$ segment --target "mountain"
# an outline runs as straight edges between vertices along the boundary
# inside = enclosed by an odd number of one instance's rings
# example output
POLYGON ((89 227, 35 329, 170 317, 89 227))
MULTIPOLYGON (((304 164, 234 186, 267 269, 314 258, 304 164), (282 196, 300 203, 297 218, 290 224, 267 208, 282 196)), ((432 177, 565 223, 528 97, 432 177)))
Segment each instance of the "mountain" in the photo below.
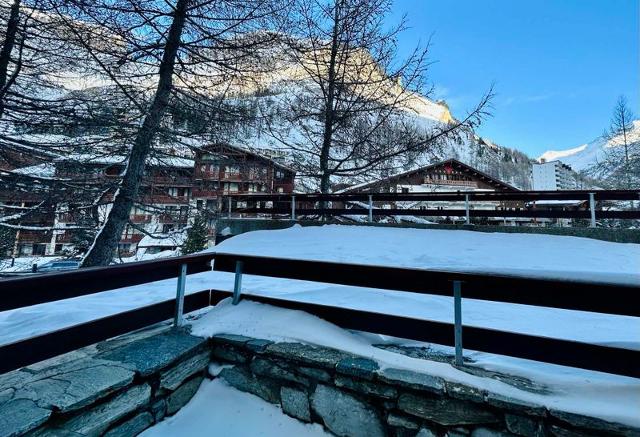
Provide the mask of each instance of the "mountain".
MULTIPOLYGON (((294 100, 304 98, 313 101, 322 92, 319 86, 300 65, 301 59, 290 54, 291 41, 284 37, 285 41, 277 37, 269 47, 262 47, 242 59, 249 65, 260 66, 249 76, 243 76, 225 85, 227 113, 242 113, 242 116, 211 126, 208 138, 228 142, 235 146, 247 148, 284 160, 286 164, 299 170, 299 176, 313 165, 304 159, 313 159, 313 153, 299 153, 301 147, 318 147, 320 127, 317 120, 309 120, 304 123, 297 122, 292 110, 294 100)), ((402 172, 449 158, 455 158, 521 189, 530 189, 530 166, 532 159, 519 151, 503 147, 477 135, 472 129, 464 127, 455 137, 449 135, 445 141, 439 141, 424 153, 402 155, 388 165, 388 169, 370 170, 363 174, 331 178, 334 184, 347 185, 368 182, 392 173, 402 172)), ((404 99, 401 113, 394 115, 394 121, 382 134, 390 140, 403 134, 401 128, 394 132, 393 124, 406 128, 409 125, 416 138, 423 138, 455 121, 456 114, 452 114, 446 102, 433 100, 417 93, 411 93, 409 98, 404 99)), ((400 82, 389 78, 384 98, 404 91, 400 82)), ((314 191, 318 189, 311 178, 299 177, 297 188, 306 191, 314 191)), ((208 93, 215 98, 217 87, 208 88, 208 93)), ((355 71, 350 74, 367 76, 367 72, 355 71)))
MULTIPOLYGON (((309 132, 318 132, 317 120, 302 124, 292 124, 291 101, 300 97, 317 96, 321 91, 319 87, 300 65, 301 59, 291 55, 291 37, 280 35, 270 45, 258 44, 251 53, 240 53, 238 57, 239 69, 253 72, 236 78, 221 77, 215 70, 208 71, 204 65, 193 78, 186 71, 181 81, 175 81, 183 96, 190 95, 179 109, 180 101, 173 102, 170 125, 177 130, 175 134, 189 139, 190 147, 213 141, 221 141, 279 158, 302 173, 312 165, 301 158, 304 154, 293 151, 281 140, 290 140, 298 145, 309 139, 305 147, 318 142, 318 136, 309 138, 309 132)), ((436 144, 428 151, 400 156, 389 166, 392 170, 369 171, 365 174, 337 177, 333 184, 355 184, 386 176, 385 172, 401 172, 449 158, 455 158, 519 188, 528 189, 531 159, 521 152, 497 145, 480 137, 470 128, 464 128, 454 137, 450 136, 436 144)), ((71 99, 99 105, 91 110, 92 114, 104 114, 105 125, 112 125, 125 115, 134 122, 136 118, 126 97, 120 95, 117 87, 105 83, 98 77, 88 77, 72 70, 56 74, 61 92, 71 99)), ((390 142, 399 137, 400 128, 394 131, 394 123, 401 127, 412 126, 416 138, 429 137, 429 132, 441 129, 456 119, 445 102, 433 100, 413 92, 405 101, 403 110, 382 134, 390 142)), ((80 143, 85 139, 97 134, 115 138, 126 150, 128 135, 111 133, 106 127, 71 126, 64 134, 80 143)), ((389 85, 381 100, 404 90, 400 81, 388 78, 389 85)), ((127 86, 143 95, 147 94, 152 84, 141 84, 133 80, 127 86)), ((297 189, 317 191, 312 179, 299 178, 297 189)), ((158 140, 172 147, 176 137, 168 135, 158 140)), ((349 74, 381 74, 374 71, 356 71, 349 74)), ((38 133, 49 135, 59 132, 43 131, 38 133)), ((262 35, 248 35, 244 38, 256 38, 262 35)), ((185 148, 184 157, 190 153, 185 148)), ((308 54, 313 57, 322 55, 308 54)))
MULTIPOLYGON (((606 159, 607 153, 612 151, 619 152, 622 147, 622 136, 618 135, 611 138, 599 137, 590 142, 574 148, 558 151, 547 151, 540 156, 537 160, 544 160, 548 161, 559 160, 572 167, 573 170, 580 172, 587 172, 593 169, 598 163, 602 163, 606 159)), ((628 143, 635 143, 640 142, 640 120, 636 120, 632 122, 632 128, 627 138, 628 143)))

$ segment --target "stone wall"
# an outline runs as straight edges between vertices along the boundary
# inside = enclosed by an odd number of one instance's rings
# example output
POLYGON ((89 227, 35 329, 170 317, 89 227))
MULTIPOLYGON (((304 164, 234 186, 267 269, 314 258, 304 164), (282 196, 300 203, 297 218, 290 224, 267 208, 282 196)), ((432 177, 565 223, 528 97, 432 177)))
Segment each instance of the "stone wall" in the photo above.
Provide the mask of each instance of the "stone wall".
POLYGON ((10 437, 22 435, 76 437, 85 436, 133 436, 176 412, 190 400, 205 377, 224 379, 229 385, 280 406, 285 413, 301 421, 319 423, 337 436, 449 437, 640 436, 640 430, 617 424, 525 403, 425 374, 399 369, 382 369, 375 361, 336 350, 294 343, 278 343, 234 335, 218 335, 209 340, 163 325, 123 336, 11 372, 0 376, 0 437, 10 437))
POLYGON ((165 417, 178 411, 197 391, 210 360, 208 340, 162 326, 127 335, 26 367, 0 376, 0 436, 4 437, 21 435, 38 436, 134 436, 165 417))
POLYGON ((518 436, 531 437, 554 436, 564 437, 579 436, 640 436, 640 430, 594 418, 548 409, 431 376, 402 369, 381 368, 375 361, 336 350, 294 343, 273 343, 268 341, 233 335, 217 335, 212 340, 212 359, 217 363, 232 363, 234 366, 224 368, 218 376, 237 389, 254 394, 269 402, 280 405, 285 413, 302 421, 319 423, 337 436, 372 437, 382 436, 415 437, 433 437, 437 436, 458 437, 495 437, 518 436))

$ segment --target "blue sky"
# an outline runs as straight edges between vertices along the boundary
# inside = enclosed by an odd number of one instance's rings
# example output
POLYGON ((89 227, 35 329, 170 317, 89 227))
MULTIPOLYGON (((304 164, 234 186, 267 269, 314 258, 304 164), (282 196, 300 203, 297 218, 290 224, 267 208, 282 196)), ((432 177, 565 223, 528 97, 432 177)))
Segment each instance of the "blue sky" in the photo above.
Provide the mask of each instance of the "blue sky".
POLYGON ((493 115, 477 132, 502 145, 519 149, 534 157, 549 149, 564 149, 577 146, 594 139, 608 127, 614 105, 619 95, 624 94, 636 116, 640 119, 639 0, 395 0, 395 7, 388 20, 396 21, 403 13, 407 14, 409 29, 399 38, 401 52, 410 48, 419 40, 432 40, 430 79, 435 86, 436 96, 446 99, 454 114, 459 116, 472 106, 493 82, 497 93, 493 103, 493 115))

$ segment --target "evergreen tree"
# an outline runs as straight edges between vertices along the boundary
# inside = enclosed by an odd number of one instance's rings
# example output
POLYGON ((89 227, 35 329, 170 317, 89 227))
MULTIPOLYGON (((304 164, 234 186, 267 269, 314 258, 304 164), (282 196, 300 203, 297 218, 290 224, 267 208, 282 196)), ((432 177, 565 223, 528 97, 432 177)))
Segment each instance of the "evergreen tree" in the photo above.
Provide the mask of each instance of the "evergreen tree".
POLYGON ((0 227, 0 259, 11 256, 13 249, 15 238, 16 231, 10 228, 0 227))
POLYGON ((200 251, 206 248, 208 232, 206 217, 202 214, 198 214, 195 218, 193 224, 187 231, 187 237, 182 247, 182 254, 188 254, 200 251))

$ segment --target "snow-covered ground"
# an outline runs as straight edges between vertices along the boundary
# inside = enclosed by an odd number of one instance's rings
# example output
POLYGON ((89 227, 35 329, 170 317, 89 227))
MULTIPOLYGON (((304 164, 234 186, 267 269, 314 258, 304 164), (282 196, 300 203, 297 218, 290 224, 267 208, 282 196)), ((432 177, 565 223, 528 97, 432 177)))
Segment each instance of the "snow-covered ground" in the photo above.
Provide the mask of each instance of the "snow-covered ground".
MULTIPOLYGON (((511 273, 640 283, 640 245, 613 243, 582 238, 544 235, 485 233, 465 231, 406 229, 331 225, 320 227, 297 227, 276 231, 258 231, 234 237, 211 249, 223 252, 402 266, 422 268, 511 273)), ((636 318, 464 299, 463 304, 463 320, 465 324, 602 344, 621 345, 640 349, 640 319, 636 318)), ((0 312, 0 345, 52 330, 172 298, 175 294, 176 280, 170 279, 86 296, 8 311, 0 312)), ((452 299, 441 296, 433 296, 246 275, 243 279, 244 292, 273 296, 302 301, 328 303, 348 308, 357 308, 440 321, 452 321, 452 299)), ((189 276, 186 282, 186 294, 206 289, 233 290, 233 274, 221 272, 206 272, 189 276)))
POLYGON ((0 260, 0 273, 20 272, 31 271, 33 264, 40 266, 51 261, 53 261, 63 258, 60 256, 24 256, 22 257, 16 257, 12 263, 12 259, 4 259, 0 260))
MULTIPOLYGON (((640 245, 615 243, 574 237, 520 234, 483 233, 466 231, 406 229, 331 225, 319 227, 297 227, 276 231, 258 231, 237 236, 212 249, 220 252, 384 265, 500 273, 584 280, 588 279, 620 283, 640 283, 640 245)), ((640 318, 525 306, 463 299, 463 322, 467 325, 640 349, 640 318)), ((371 343, 380 343, 390 340, 380 336, 358 335, 347 332, 307 314, 245 302, 235 307, 222 303, 197 322, 193 330, 204 335, 216 332, 236 332, 259 337, 274 337, 344 348, 363 355, 372 356, 390 365, 408 367, 419 365, 402 356, 371 347, 371 343)), ((635 418, 640 397, 640 380, 602 374, 480 353, 472 353, 477 364, 490 369, 526 376, 553 387, 562 394, 546 400, 557 407, 578 406, 582 412, 595 414, 638 426, 640 418, 635 418), (581 396, 589 401, 575 404, 581 396)), ((171 298, 175 295, 176 280, 172 279, 0 313, 0 344, 171 298)), ((243 292, 387 313, 451 322, 453 315, 451 298, 245 275, 243 279, 243 292)), ((233 274, 219 272, 206 272, 188 276, 186 293, 207 289, 232 290, 233 274)), ((435 373, 453 371, 450 365, 418 361, 435 373)), ((447 376, 469 378, 468 374, 447 376)))
POLYGON ((316 424, 305 424, 284 414, 280 408, 267 402, 253 395, 241 392, 228 386, 220 378, 212 381, 205 380, 192 400, 174 416, 170 417, 142 433, 140 437, 173 437, 177 436, 200 437, 209 437, 213 435, 228 437, 239 437, 258 436, 267 437, 332 436, 316 424), (215 424, 215 434, 212 433, 212 424, 215 424))

